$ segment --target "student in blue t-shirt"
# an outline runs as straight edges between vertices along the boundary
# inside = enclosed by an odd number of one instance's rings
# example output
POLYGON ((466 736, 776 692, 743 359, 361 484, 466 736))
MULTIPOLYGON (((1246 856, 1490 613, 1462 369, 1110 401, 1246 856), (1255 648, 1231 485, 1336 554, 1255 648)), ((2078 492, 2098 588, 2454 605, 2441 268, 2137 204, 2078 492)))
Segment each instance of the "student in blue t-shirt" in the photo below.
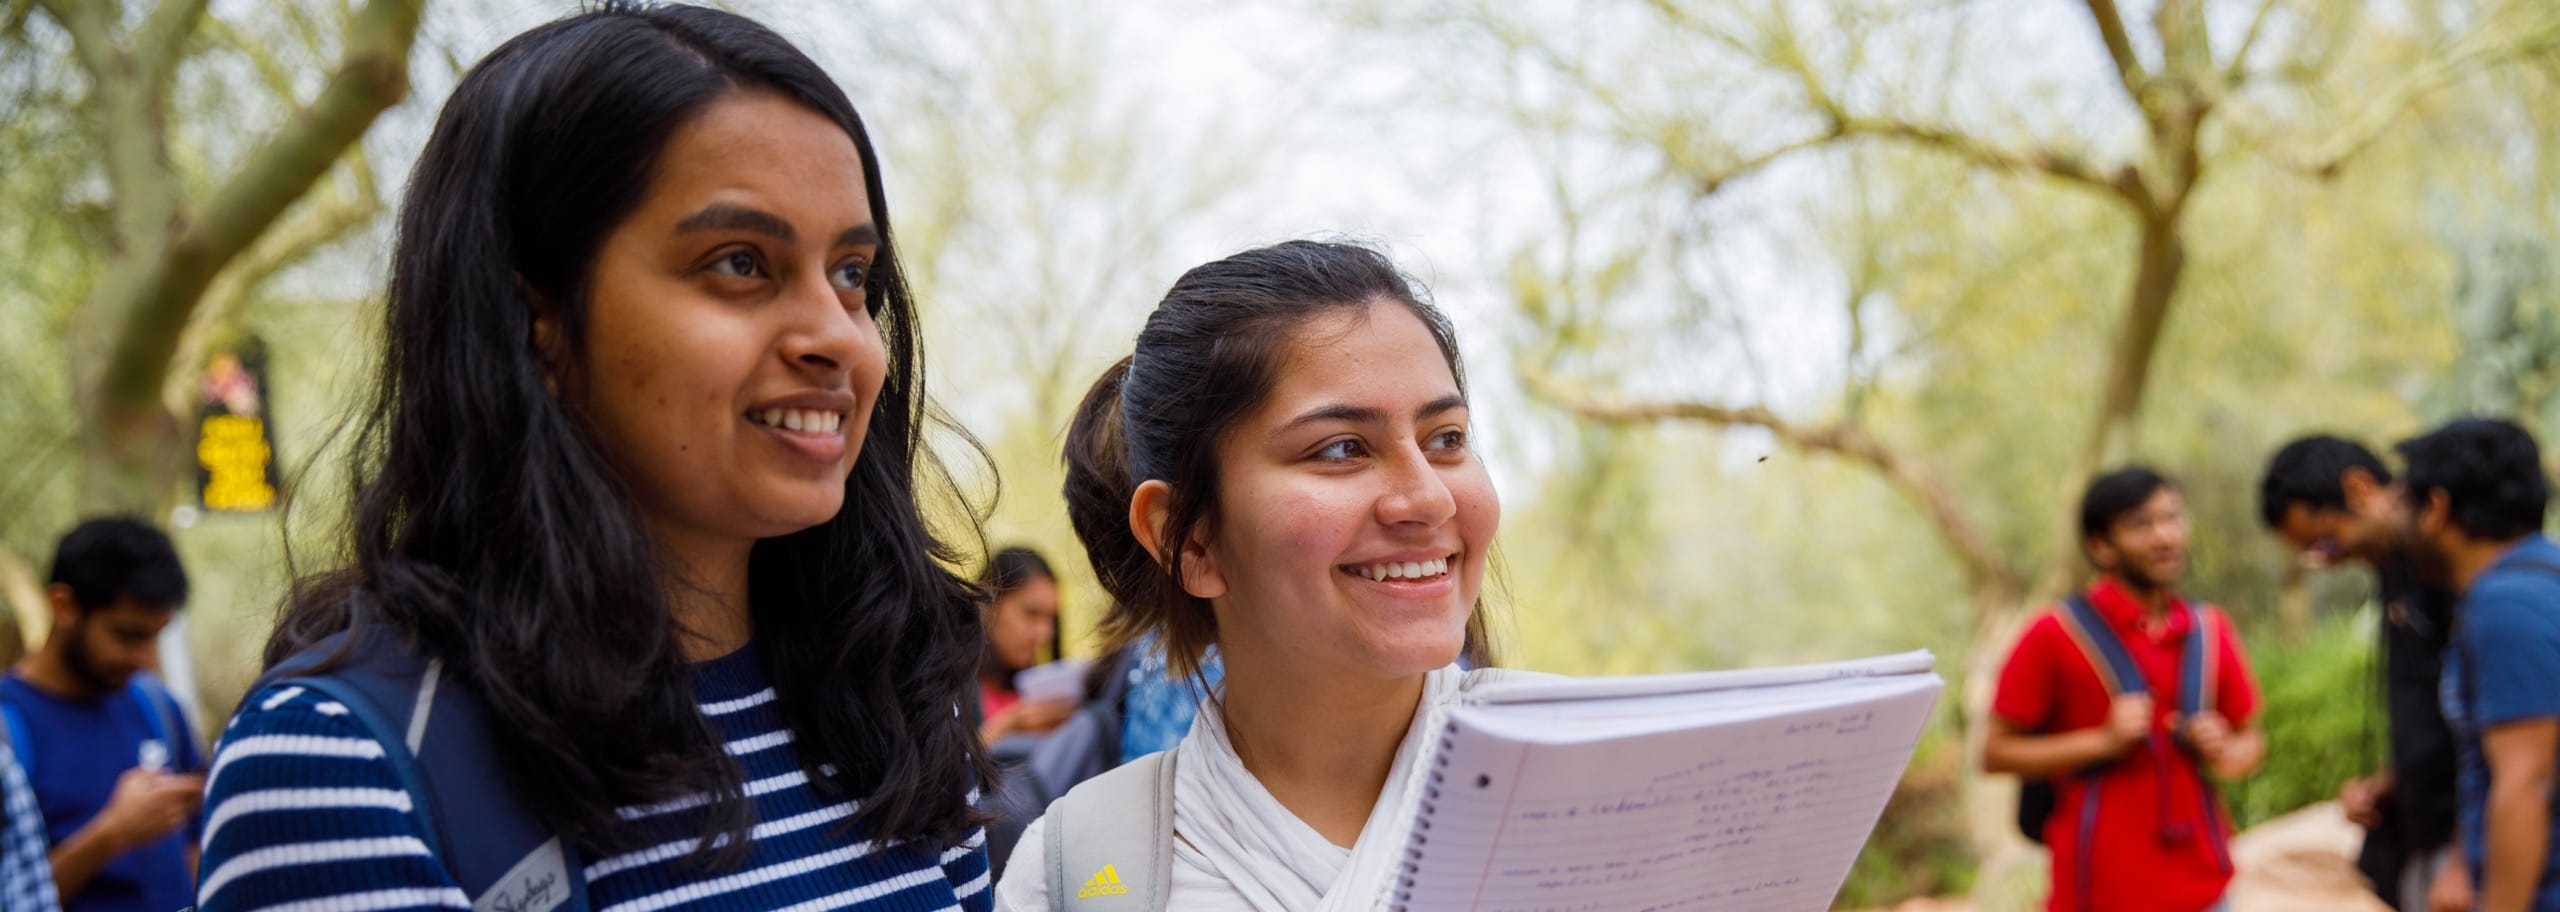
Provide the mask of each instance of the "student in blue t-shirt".
POLYGON ((42 814, 51 874, 66 912, 165 912, 190 905, 205 760, 177 705, 149 673, 157 664, 157 639, 186 598, 188 581, 168 536, 129 518, 85 522, 59 542, 48 581, 52 629, 44 645, 0 680, 0 712, 42 814))
POLYGON ((2454 638, 2444 660, 2443 703, 2458 749, 2459 841, 2473 870, 2480 912, 2560 912, 2560 844, 2553 807, 2554 768, 2560 768, 2560 548, 2541 534, 2549 492, 2537 445, 2524 430, 2503 420, 2462 420, 2398 445, 2408 464, 2404 482, 2412 541, 2423 567, 2463 594, 2454 638))

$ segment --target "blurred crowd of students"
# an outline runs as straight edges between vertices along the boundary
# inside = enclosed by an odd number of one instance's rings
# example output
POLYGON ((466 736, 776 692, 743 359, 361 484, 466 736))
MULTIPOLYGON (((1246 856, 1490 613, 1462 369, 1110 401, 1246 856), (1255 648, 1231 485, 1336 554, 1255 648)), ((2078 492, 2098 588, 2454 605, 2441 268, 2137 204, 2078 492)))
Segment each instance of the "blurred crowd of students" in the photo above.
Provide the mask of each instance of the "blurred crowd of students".
MULTIPOLYGON (((2389 763, 2339 786, 2345 815, 2367 832, 2357 863, 2378 899, 2400 910, 2522 912, 2560 909, 2560 837, 2555 837, 2554 770, 2560 763, 2560 551, 2543 535, 2550 490, 2540 448, 2522 427, 2500 420, 2466 418, 2397 444, 2399 474, 2361 444, 2325 434, 2292 441, 2271 457, 2261 487, 2261 517, 2294 557, 2315 567, 2359 563, 2376 575, 2380 694, 2337 694, 2343 703, 2381 702, 2389 725, 2389 763)), ((2082 497, 2079 524, 2094 582, 2031 620, 2002 667, 1985 736, 1984 769, 2021 775, 2020 827, 2051 850, 2050 910, 2218 910, 2228 908, 2233 869, 2229 821, 2216 784, 2245 777, 2265 758, 2257 690, 2238 631, 2219 609, 2180 590, 2190 539, 2184 504, 2175 481, 2148 469, 2130 467, 2093 480, 2082 497)))

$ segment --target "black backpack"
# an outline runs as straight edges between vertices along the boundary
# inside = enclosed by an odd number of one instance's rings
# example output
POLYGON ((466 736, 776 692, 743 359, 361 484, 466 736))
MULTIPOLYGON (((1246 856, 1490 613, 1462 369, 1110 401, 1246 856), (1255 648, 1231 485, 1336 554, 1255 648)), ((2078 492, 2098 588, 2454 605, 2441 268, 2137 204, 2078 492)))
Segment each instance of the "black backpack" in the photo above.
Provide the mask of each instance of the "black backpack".
POLYGON ((272 685, 296 686, 321 693, 341 704, 379 741, 409 795, 435 854, 479 912, 586 912, 588 905, 583 867, 575 848, 542 824, 516 795, 492 734, 488 710, 480 697, 460 681, 446 681, 441 660, 420 658, 398 633, 383 627, 359 627, 316 642, 269 669, 248 692, 255 693, 272 685))
MULTIPOLYGON (((2054 616, 2105 685, 2110 698, 2149 693, 2147 681, 2120 640, 2084 596, 2069 595, 2054 616)), ((2208 604, 2188 604, 2192 625, 2180 661, 2179 717, 2187 719, 2215 705, 2219 626, 2213 621, 2219 610, 2208 604)), ((2092 852, 2086 849, 2096 824, 2098 807, 2096 780, 2113 764, 2104 762, 2067 774, 2087 783, 2076 811, 2079 852, 2074 877, 2083 908, 2090 893, 2092 852)), ((2043 845, 2047 825, 2058 804, 2058 789, 2050 778, 2021 778, 2017 809, 2017 827, 2030 840, 2043 845)), ((2198 772, 2203 782, 2205 833, 2225 871, 2231 870, 2211 781, 2198 772)), ((2153 750, 2186 749, 2183 744, 2161 745, 2156 735, 2149 739, 2153 750)))

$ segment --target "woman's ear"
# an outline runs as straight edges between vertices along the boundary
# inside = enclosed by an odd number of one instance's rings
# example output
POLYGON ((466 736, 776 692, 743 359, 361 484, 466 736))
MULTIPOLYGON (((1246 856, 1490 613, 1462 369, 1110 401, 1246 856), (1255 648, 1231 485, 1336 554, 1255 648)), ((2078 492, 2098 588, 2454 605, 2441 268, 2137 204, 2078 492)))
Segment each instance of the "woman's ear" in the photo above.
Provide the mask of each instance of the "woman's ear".
MULTIPOLYGON (((1173 491, 1163 480, 1150 480, 1140 484, 1131 497, 1128 521, 1132 533, 1160 567, 1169 560, 1163 540, 1169 519, 1173 491)), ((1194 528, 1180 546, 1183 589, 1195 598, 1210 599, 1224 595, 1227 585, 1205 540, 1204 531, 1194 528)))
POLYGON ((527 345, 535 358, 546 388, 556 400, 565 379, 564 371, 568 362, 565 330, 559 308, 545 296, 518 276, 515 285, 526 305, 529 318, 527 345))

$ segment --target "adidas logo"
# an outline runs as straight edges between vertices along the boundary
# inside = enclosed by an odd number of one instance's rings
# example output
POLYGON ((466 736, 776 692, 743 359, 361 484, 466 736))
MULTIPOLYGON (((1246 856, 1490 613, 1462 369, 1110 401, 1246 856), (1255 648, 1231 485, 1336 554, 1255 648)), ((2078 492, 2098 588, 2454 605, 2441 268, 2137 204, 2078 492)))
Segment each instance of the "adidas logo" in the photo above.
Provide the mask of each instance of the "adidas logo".
POLYGON ((1079 899, 1088 899, 1097 897, 1129 894, 1129 890, 1121 881, 1114 866, 1108 864, 1084 883, 1077 895, 1079 899))

